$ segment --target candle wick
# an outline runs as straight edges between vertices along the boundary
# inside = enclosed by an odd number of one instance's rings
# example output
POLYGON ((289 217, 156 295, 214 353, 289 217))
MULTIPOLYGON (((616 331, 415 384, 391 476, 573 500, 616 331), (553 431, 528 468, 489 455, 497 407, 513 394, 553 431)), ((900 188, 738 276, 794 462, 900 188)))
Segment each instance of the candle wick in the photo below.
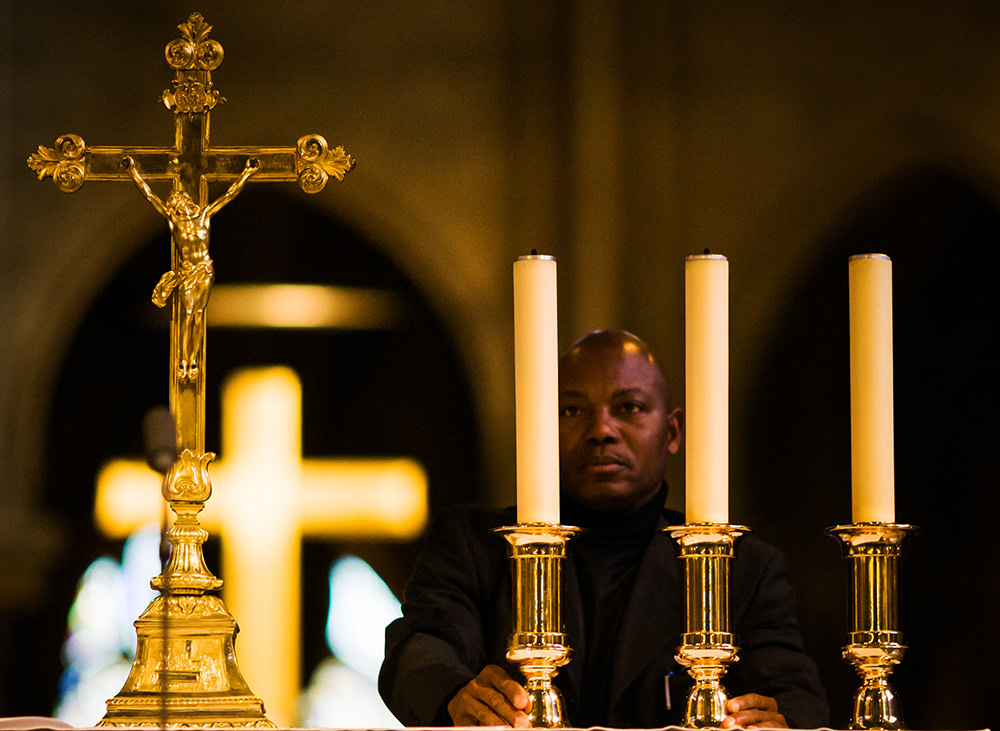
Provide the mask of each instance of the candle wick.
POLYGON ((707 255, 711 254, 710 253, 710 249, 706 247, 704 250, 704 254, 707 255))
POLYGON ((531 251, 531 255, 535 257, 538 253, 536 248, 535 250, 534 247, 531 251))

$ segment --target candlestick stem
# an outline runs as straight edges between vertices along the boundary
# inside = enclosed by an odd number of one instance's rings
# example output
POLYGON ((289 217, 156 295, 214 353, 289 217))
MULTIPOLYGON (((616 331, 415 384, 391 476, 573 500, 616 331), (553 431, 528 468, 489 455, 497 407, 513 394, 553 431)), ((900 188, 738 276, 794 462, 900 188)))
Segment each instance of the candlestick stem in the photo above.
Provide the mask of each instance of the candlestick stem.
POLYGON ((866 522, 829 528, 826 532, 840 539, 849 566, 848 593, 849 630, 843 652, 844 659, 853 665, 861 678, 861 685, 853 699, 849 729, 875 729, 894 731, 906 728, 899 699, 888 679, 895 665, 900 663, 906 650, 898 619, 898 561, 904 537, 919 531, 916 526, 881 522, 866 522))
POLYGON ((563 630, 561 606, 562 582, 562 562, 565 557, 567 541, 582 529, 547 523, 522 523, 496 529, 508 542, 512 576, 512 607, 513 627, 508 643, 507 659, 519 667, 526 680, 525 687, 531 701, 529 716, 532 728, 560 728, 566 725, 567 716, 563 699, 553 680, 560 667, 568 662, 572 653, 563 630))
POLYGON ((676 655, 677 661, 686 667, 694 682, 686 700, 684 725, 691 728, 719 728, 725 715, 726 693, 721 681, 730 663, 738 661, 737 637, 730 632, 729 605, 730 566, 736 538, 749 530, 745 527, 719 523, 694 523, 664 529, 678 542, 685 573, 685 631, 676 655))

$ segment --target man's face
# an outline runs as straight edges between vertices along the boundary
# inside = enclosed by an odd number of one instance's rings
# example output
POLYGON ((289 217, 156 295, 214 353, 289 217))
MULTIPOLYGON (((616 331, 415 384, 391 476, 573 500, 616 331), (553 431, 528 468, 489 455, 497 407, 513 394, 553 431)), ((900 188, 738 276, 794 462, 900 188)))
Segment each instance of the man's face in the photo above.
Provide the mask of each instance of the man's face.
POLYGON ((560 369, 560 488, 571 497, 591 508, 609 511, 628 511, 638 508, 654 496, 660 487, 668 457, 679 450, 681 412, 668 406, 667 384, 661 372, 633 342, 576 349, 563 359, 560 369))

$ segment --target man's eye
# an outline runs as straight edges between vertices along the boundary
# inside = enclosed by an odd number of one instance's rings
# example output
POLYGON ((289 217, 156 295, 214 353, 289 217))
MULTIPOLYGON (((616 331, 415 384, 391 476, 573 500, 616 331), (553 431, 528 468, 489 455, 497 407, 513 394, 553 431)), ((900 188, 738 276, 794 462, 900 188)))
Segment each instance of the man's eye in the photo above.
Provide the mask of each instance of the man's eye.
POLYGON ((645 411, 645 407, 641 404, 636 402, 626 402, 621 407, 624 412, 629 414, 633 414, 640 413, 645 411))
POLYGON ((580 411, 579 407, 571 405, 567 406, 560 407, 559 413, 560 417, 571 417, 577 415, 580 411))

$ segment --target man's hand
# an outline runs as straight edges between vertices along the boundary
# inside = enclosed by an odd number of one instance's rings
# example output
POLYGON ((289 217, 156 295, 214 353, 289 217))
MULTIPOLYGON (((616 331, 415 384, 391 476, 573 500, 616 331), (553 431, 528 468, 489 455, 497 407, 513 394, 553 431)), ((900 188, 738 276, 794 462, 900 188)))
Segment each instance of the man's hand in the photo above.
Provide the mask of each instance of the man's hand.
POLYGON ((757 694, 747 694, 727 700, 725 709, 728 715, 723 719, 721 726, 725 729, 739 727, 748 729, 753 728, 788 728, 787 722, 782 714, 778 712, 778 706, 774 698, 757 694))
POLYGON ((447 710, 455 726, 510 726, 524 728, 529 727, 530 723, 527 713, 530 705, 529 697, 523 687, 509 676, 502 668, 496 665, 487 665, 476 677, 458 691, 448 703, 447 710))

